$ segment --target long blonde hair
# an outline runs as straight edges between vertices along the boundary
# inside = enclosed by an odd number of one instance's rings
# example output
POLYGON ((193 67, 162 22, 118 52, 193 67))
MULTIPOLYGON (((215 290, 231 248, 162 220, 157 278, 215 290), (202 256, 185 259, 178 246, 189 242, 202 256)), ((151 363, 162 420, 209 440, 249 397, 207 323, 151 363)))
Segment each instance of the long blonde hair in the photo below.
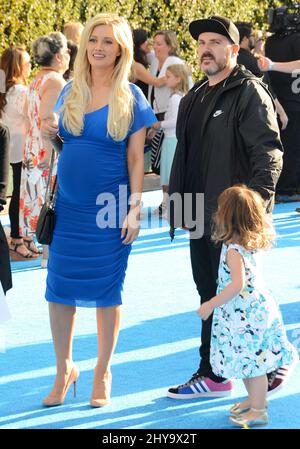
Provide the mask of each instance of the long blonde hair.
POLYGON ((275 236, 274 230, 266 218, 264 203, 260 194, 242 184, 227 188, 219 197, 218 202, 218 208, 214 216, 214 229, 212 235, 212 240, 219 242, 229 242, 233 241, 239 244, 248 250, 254 250, 268 248, 275 236))
POLYGON ((91 100, 91 69, 87 54, 87 45, 94 28, 100 25, 108 25, 112 27, 113 33, 116 40, 120 47, 121 54, 116 61, 112 76, 112 84, 109 102, 109 108, 107 125, 108 133, 114 140, 119 141, 124 140, 127 135, 132 122, 134 97, 130 88, 128 80, 133 60, 133 44, 132 33, 129 24, 125 19, 113 14, 109 14, 104 13, 96 16, 87 23, 82 34, 79 48, 74 67, 74 78, 70 91, 66 95, 64 104, 61 109, 63 116, 63 126, 73 135, 78 136, 82 134, 84 123, 84 114, 87 107, 91 100))

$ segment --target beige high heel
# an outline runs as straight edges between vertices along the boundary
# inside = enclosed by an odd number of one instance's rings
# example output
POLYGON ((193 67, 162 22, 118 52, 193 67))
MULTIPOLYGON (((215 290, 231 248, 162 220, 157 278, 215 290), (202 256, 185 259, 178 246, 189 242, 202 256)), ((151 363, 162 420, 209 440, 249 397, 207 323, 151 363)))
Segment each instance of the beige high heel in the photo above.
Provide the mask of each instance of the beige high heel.
POLYGON ((43 401, 43 405, 47 407, 57 406, 63 404, 67 393, 70 386, 73 384, 74 390, 74 397, 76 397, 76 383, 79 377, 79 369, 75 366, 77 365, 73 365, 70 374, 61 394, 57 395, 58 396, 51 395, 51 392, 43 401))
POLYGON ((93 391, 100 388, 102 390, 99 397, 96 397, 93 392, 92 394, 90 402, 91 407, 103 407, 109 405, 110 405, 111 401, 110 398, 111 394, 112 374, 108 373, 104 378, 100 380, 95 377, 97 377, 95 374, 94 378, 94 382, 93 391))

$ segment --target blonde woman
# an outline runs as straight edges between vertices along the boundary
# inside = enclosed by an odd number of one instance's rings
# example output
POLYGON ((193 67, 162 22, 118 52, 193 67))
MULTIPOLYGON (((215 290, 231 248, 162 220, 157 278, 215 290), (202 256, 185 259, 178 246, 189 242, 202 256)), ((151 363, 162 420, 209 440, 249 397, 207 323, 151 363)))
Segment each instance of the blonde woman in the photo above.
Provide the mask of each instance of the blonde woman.
MULTIPOLYGON (((55 108, 60 112, 59 133, 65 139, 58 165, 58 192, 56 202, 56 224, 52 243, 49 248, 49 259, 46 298, 49 304, 51 326, 56 354, 57 374, 54 386, 50 394, 44 401, 44 405, 51 406, 63 404, 69 386, 77 382, 79 371, 72 359, 72 343, 76 311, 76 306, 96 308, 98 335, 98 360, 95 368, 92 394, 90 403, 94 408, 109 404, 112 377, 110 367, 112 357, 119 333, 121 295, 131 243, 137 238, 144 166, 143 153, 146 128, 157 120, 140 89, 128 82, 133 56, 132 34, 127 21, 113 14, 100 14, 88 22, 83 32, 75 65, 73 82, 65 85, 55 108)), ((50 126, 45 122, 43 126, 44 134, 49 137, 58 131, 54 125, 50 126)))

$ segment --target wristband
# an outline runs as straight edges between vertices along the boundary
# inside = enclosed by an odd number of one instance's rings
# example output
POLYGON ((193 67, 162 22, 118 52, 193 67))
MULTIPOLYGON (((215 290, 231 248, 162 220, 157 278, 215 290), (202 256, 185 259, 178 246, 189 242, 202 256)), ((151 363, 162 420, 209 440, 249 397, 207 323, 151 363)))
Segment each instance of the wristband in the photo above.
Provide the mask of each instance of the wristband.
POLYGON ((268 71, 272 71, 273 65, 274 64, 272 60, 271 62, 270 60, 269 65, 268 71))

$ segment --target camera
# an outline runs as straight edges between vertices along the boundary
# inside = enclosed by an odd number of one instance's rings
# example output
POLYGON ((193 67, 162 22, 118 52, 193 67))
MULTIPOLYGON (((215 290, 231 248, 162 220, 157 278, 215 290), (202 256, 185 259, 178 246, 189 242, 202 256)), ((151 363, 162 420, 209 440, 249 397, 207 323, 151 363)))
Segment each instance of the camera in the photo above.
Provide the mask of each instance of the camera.
POLYGON ((268 8, 268 17, 269 31, 273 33, 284 34, 290 34, 296 32, 300 32, 300 4, 295 4, 292 6, 287 6, 275 8, 268 8))

